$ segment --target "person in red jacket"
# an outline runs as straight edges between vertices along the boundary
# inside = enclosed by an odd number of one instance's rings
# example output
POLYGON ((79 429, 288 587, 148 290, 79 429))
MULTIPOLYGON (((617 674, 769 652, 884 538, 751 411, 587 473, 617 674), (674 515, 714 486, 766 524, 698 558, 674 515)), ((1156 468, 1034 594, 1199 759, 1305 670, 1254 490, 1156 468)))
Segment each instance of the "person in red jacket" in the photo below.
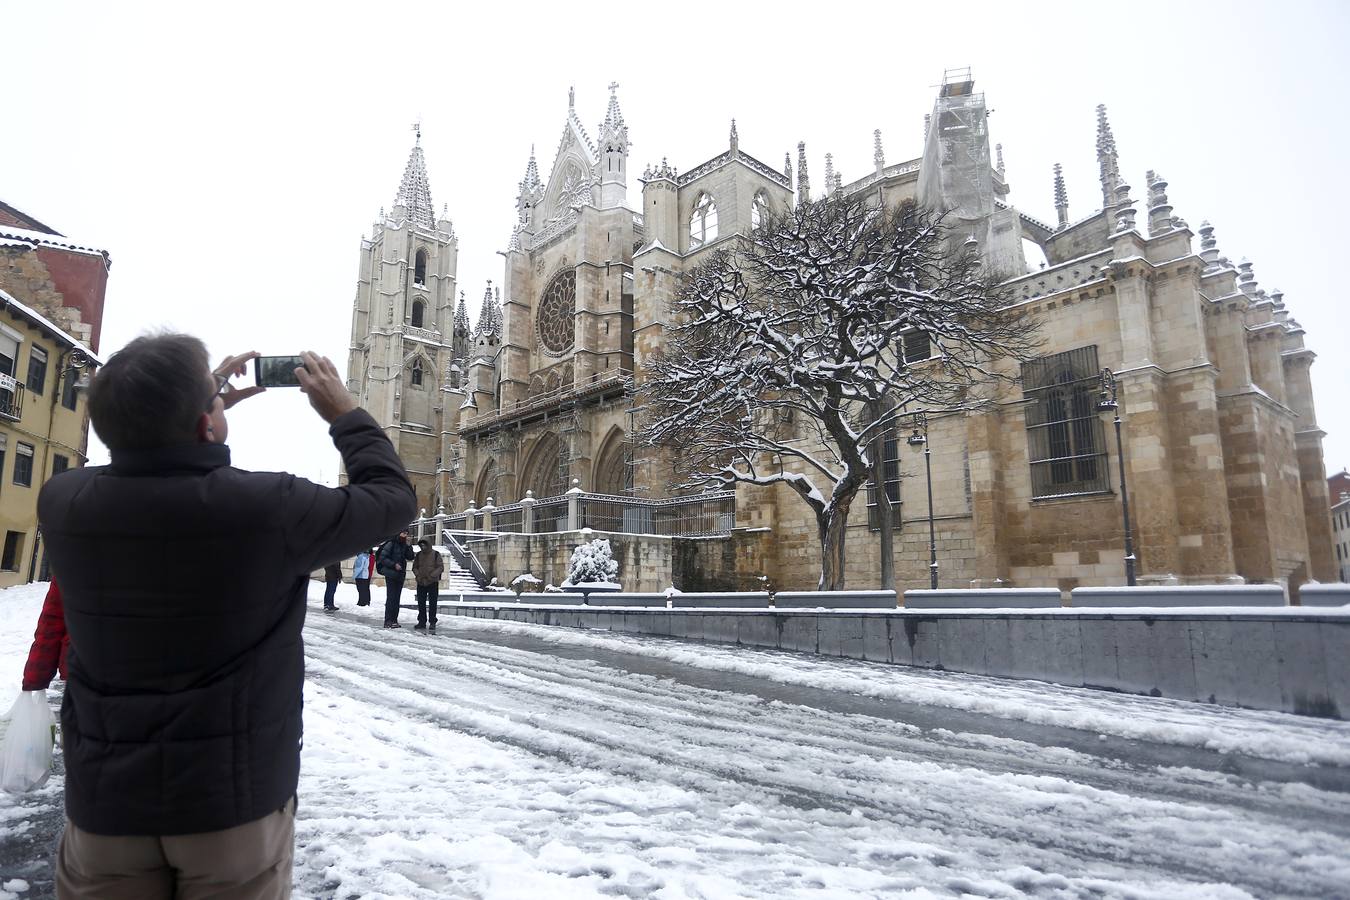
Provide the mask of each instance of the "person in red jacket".
POLYGON ((22 691, 38 691, 47 689, 59 669, 62 680, 66 679, 66 662, 69 638, 66 628, 61 596, 57 583, 53 581, 46 596, 39 618, 34 638, 24 669, 22 685, 22 691))

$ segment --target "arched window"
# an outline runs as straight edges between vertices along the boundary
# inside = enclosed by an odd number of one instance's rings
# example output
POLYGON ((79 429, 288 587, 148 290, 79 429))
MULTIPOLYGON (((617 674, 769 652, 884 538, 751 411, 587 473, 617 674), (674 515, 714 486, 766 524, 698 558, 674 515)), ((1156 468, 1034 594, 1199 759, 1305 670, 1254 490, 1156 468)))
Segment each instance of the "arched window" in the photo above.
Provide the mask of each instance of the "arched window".
POLYGON ((690 249, 699 247, 717 238, 718 226, 716 206, 710 195, 703 193, 699 198, 695 205, 690 221, 690 249))
POLYGON ((566 269, 553 278, 544 291, 540 300, 536 320, 536 326, 541 347, 548 356, 561 356, 573 348, 575 330, 576 272, 572 269, 566 269))
POLYGON ((751 230, 757 229, 762 226, 767 219, 768 215, 768 204, 766 194, 762 190, 756 193, 752 201, 750 222, 751 221, 751 230))
POLYGON ((425 250, 419 249, 416 254, 415 259, 415 264, 414 279, 415 283, 421 285, 425 284, 427 263, 427 255, 425 250))
POLYGON ((411 372, 411 385, 421 387, 423 383, 423 369, 421 359, 414 360, 411 372))
POLYGON ((425 304, 420 300, 415 300, 412 305, 411 322, 411 326, 420 328, 424 327, 424 316, 425 304))

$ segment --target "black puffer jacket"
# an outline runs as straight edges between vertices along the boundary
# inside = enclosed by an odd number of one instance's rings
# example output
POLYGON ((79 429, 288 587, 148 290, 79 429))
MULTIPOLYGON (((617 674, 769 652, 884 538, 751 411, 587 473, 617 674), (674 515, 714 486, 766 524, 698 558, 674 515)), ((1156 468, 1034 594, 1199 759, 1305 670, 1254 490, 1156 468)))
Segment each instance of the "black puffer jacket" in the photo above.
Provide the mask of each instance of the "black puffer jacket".
POLYGON ((62 707, 67 815, 80 828, 103 835, 168 835, 220 830, 255 820, 280 808, 296 791, 300 757, 305 603, 308 573, 336 558, 352 555, 411 520, 416 513, 415 495, 393 446, 368 414, 358 409, 339 418, 329 429, 349 475, 349 485, 332 490, 285 473, 248 472, 230 467, 228 447, 208 443, 112 454, 112 465, 74 470, 48 483, 39 498, 39 514, 54 570, 59 573, 71 641, 70 676, 62 707))

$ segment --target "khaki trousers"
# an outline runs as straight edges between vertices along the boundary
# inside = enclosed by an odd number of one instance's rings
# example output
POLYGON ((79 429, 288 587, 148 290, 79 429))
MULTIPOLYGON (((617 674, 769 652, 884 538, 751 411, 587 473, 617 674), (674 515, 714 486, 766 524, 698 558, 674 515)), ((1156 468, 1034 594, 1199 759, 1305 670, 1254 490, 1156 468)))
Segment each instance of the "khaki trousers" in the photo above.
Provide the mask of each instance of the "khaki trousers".
POLYGON ((220 831, 164 837, 95 835, 67 822, 57 851, 56 892, 58 900, 236 900, 285 900, 291 896, 295 806, 294 798, 279 811, 249 823, 220 831))

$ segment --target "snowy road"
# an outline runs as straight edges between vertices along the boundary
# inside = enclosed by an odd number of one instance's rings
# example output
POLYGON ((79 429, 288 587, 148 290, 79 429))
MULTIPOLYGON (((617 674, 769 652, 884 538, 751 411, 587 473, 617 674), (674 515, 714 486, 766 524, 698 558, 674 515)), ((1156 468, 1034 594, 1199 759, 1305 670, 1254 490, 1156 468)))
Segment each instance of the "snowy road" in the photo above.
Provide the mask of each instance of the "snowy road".
POLYGON ((302 897, 1011 897, 1350 897, 1350 727, 1343 723, 853 662, 581 631, 442 617, 440 636, 387 631, 341 593, 336 617, 312 610, 307 627, 306 739, 297 827, 296 885, 302 897))

